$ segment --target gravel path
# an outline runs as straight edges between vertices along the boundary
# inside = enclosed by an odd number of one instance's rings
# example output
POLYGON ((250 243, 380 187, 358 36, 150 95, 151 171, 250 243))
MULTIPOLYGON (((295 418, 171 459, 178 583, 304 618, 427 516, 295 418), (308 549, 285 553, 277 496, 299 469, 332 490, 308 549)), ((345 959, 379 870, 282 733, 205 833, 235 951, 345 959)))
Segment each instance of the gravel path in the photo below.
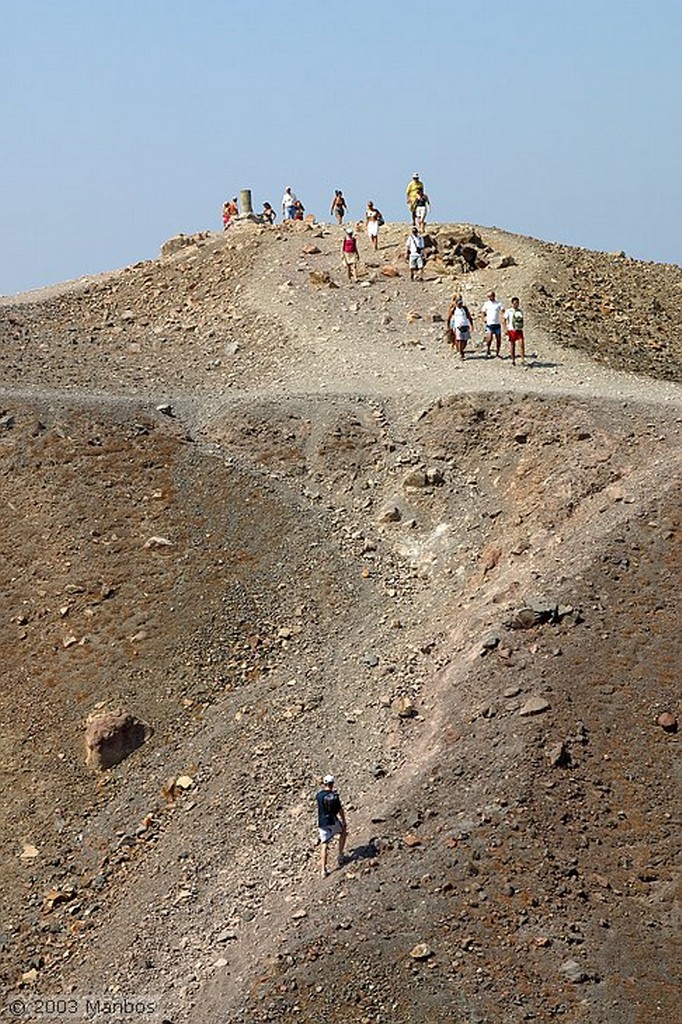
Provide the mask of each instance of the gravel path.
MULTIPOLYGON (((426 273, 425 283, 410 282, 406 268, 398 261, 406 231, 405 225, 388 225, 383 229, 379 253, 370 255, 361 235, 359 242, 362 257, 368 259, 358 284, 348 283, 338 258, 343 230, 332 226, 316 233, 313 241, 322 252, 307 256, 303 251, 311 241, 310 236, 282 236, 275 257, 269 247, 264 249, 247 286, 244 297, 254 310, 265 311, 278 321, 293 357, 288 368, 268 389, 277 393, 351 393, 355 394, 436 397, 451 393, 501 390, 679 404, 682 399, 680 386, 602 367, 576 349, 562 345, 556 333, 537 321, 531 308, 526 307, 529 365, 513 367, 509 358, 486 360, 480 319, 468 357, 462 364, 444 341, 444 323, 432 323, 432 315, 444 315, 453 292, 453 282, 426 273), (326 269, 339 286, 337 290, 309 283, 309 272, 326 269), (401 278, 383 278, 377 269, 383 262, 400 268, 401 278), (423 318, 408 324, 408 316, 415 311, 423 318)), ((485 238, 516 259, 518 265, 498 271, 483 270, 462 278, 462 292, 472 312, 478 310, 488 290, 494 287, 505 303, 516 292, 522 301, 541 270, 541 260, 531 241, 499 231, 485 231, 485 238)))

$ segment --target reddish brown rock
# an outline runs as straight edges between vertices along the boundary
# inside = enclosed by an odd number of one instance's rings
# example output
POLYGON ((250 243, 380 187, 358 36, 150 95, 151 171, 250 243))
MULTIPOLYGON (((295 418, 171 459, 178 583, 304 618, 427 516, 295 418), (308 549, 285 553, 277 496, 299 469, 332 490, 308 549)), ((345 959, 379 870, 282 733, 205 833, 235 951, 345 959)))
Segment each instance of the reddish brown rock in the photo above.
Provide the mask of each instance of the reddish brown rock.
POLYGON ((90 716, 87 722, 85 739, 86 747, 86 763, 89 767, 105 769, 119 763, 153 735, 153 729, 151 725, 123 709, 90 716))
POLYGON ((678 721, 675 715, 670 712, 664 712, 658 717, 657 722, 658 725, 667 732, 672 733, 676 733, 678 730, 678 721))

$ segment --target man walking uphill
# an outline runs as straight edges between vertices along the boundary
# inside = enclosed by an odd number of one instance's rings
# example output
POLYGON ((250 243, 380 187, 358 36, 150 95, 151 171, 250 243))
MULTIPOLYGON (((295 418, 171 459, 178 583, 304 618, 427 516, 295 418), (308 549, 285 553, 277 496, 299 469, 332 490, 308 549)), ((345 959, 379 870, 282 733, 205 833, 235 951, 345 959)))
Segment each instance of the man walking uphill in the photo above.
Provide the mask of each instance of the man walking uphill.
POLYGON ((325 775, 323 782, 323 787, 316 795, 318 814, 318 826, 321 845, 321 874, 324 879, 329 873, 327 866, 328 848, 331 841, 335 836, 339 836, 338 859, 339 867, 344 863, 344 851, 347 835, 346 819, 339 795, 334 788, 335 780, 333 775, 325 775))

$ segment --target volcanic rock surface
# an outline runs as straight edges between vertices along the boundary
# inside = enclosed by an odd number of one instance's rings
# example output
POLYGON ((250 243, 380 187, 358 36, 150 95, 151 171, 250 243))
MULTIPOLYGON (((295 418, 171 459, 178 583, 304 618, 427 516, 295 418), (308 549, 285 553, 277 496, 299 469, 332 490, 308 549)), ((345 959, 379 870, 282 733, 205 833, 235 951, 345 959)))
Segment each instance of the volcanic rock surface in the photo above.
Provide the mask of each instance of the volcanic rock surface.
POLYGON ((668 330, 680 308, 681 269, 560 246, 471 225, 434 225, 424 283, 411 283, 402 255, 406 226, 385 225, 376 254, 361 239, 360 282, 346 282, 337 227, 244 225, 171 243, 161 258, 116 272, 0 301, 1 620, 0 767, 2 777, 0 959, 4 1004, 47 996, 153 996, 165 1021, 401 1024, 546 1020, 615 1024, 674 1019, 678 1002, 674 937, 680 644, 675 602, 680 580, 679 492, 682 341, 668 330), (443 318, 454 291, 476 312, 490 287, 525 308, 528 366, 485 357, 480 321, 464 363, 446 345, 443 318), (121 707, 154 729, 145 743, 113 767, 95 772, 84 763, 85 722, 121 707), (335 773, 349 821, 348 863, 320 879, 313 794, 327 771, 335 773))

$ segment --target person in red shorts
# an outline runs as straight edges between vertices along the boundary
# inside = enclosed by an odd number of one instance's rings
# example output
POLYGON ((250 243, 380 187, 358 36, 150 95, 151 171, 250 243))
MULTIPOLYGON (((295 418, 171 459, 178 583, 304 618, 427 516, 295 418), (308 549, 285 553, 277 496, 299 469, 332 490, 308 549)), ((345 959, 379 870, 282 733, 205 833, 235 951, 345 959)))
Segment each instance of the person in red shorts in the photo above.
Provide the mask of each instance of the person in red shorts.
POLYGON ((518 297, 513 297, 511 301, 511 308, 507 309, 504 314, 506 329, 506 334, 509 340, 512 364, 516 366, 516 349, 517 343, 522 365, 526 366, 525 357, 524 316, 520 306, 520 301, 518 297))

